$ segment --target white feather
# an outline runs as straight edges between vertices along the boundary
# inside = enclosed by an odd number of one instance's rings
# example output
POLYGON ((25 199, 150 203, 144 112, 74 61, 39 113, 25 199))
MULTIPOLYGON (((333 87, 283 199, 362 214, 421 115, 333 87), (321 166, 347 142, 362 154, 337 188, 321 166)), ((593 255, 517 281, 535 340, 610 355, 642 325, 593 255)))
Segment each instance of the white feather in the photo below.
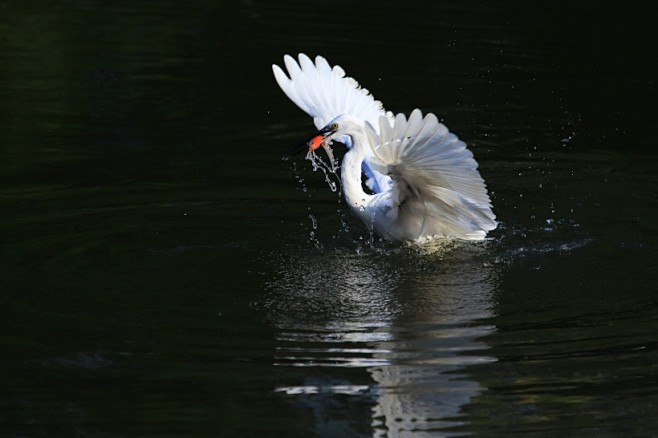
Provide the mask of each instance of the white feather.
POLYGON ((375 169, 392 177, 398 183, 392 189, 397 191, 402 210, 411 208, 410 214, 420 214, 416 210, 421 206, 426 210, 424 230, 451 230, 449 234, 469 239, 482 238, 497 225, 485 184, 477 169, 477 163, 465 145, 430 113, 423 118, 420 110, 415 109, 408 120, 397 115, 393 126, 387 126, 390 122, 385 118, 380 118, 380 133, 369 128, 368 135, 374 156, 371 162, 375 169), (405 201, 409 201, 409 206, 405 207, 405 201))
POLYGON ((317 56, 314 63, 307 55, 300 54, 297 60, 288 55, 283 58, 287 74, 277 65, 272 66, 276 81, 284 92, 295 104, 312 117, 318 130, 337 120, 342 127, 334 138, 352 148, 344 157, 342 170, 343 188, 348 203, 362 220, 374 227, 388 240, 420 240, 433 236, 446 236, 479 241, 497 226, 485 184, 478 171, 477 163, 465 145, 430 113, 425 116, 416 108, 408 118, 403 114, 395 115, 385 111, 381 103, 338 66, 331 67, 324 57, 317 56), (361 185, 361 168, 370 178, 368 184, 376 193, 372 195, 363 192, 361 185))
POLYGON ((312 117, 317 128, 321 128, 336 117, 343 114, 347 114, 360 118, 366 123, 376 125, 380 116, 384 115, 392 120, 392 113, 385 111, 381 102, 376 100, 367 89, 361 87, 355 79, 345 76, 344 70, 338 66, 331 68, 325 58, 317 56, 314 64, 306 54, 300 54, 297 61, 289 55, 285 55, 284 62, 288 75, 277 65, 272 66, 276 81, 285 94, 301 109, 312 117))
MULTIPOLYGON (((298 61, 289 55, 284 55, 284 62, 288 75, 277 65, 272 65, 273 73, 278 84, 287 96, 301 109, 313 118, 316 128, 320 129, 336 117, 343 114, 349 114, 362 120, 363 128, 368 124, 376 125, 380 117, 384 116, 388 119, 393 120, 393 113, 385 111, 381 102, 376 100, 367 89, 362 88, 355 79, 346 76, 344 70, 339 66, 330 67, 329 63, 321 56, 315 57, 315 64, 306 54, 298 54, 298 61)), ((387 176, 373 170, 366 159, 363 169, 368 178, 367 184, 372 190, 379 191, 389 188, 390 180, 387 176)), ((351 147, 351 142, 349 138, 336 138, 351 147)))

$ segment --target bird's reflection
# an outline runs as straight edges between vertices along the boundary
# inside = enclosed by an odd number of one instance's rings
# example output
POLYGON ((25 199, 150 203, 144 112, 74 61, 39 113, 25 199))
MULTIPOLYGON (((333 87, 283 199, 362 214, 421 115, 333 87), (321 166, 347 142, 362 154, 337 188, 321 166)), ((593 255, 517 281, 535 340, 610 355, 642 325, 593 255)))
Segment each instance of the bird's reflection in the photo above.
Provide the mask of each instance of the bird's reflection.
MULTIPOLYGON (((373 436, 412 436, 433 431, 449 437, 449 428, 462 425, 461 409, 484 390, 478 381, 470 380, 466 369, 469 365, 493 361, 482 338, 494 331, 495 327, 479 322, 494 315, 493 293, 496 275, 486 261, 486 248, 454 247, 448 252, 429 255, 405 248, 388 254, 377 253, 357 255, 337 251, 291 256, 280 267, 278 277, 268 285, 269 293, 265 307, 272 322, 278 330, 275 365, 289 367, 311 368, 313 372, 299 374, 303 380, 279 385, 274 390, 301 397, 319 393, 325 397, 301 399, 302 403, 313 404, 314 412, 321 412, 328 398, 346 394, 374 400, 375 405, 370 414, 373 436), (332 373, 330 367, 366 369, 366 375, 332 373)), ((325 414, 317 427, 336 432, 331 415, 325 414)))

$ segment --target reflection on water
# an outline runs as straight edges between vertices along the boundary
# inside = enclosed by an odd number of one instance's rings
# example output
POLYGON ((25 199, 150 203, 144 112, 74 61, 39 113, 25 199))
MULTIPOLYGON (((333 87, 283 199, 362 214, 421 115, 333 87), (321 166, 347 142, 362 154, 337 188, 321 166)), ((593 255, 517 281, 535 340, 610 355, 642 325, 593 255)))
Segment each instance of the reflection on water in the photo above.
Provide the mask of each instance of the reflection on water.
MULTIPOLYGON (((333 250, 320 253, 282 256, 278 278, 269 285, 269 297, 263 305, 277 330, 275 365, 285 367, 318 367, 327 371, 310 377, 308 372, 301 382, 287 382, 276 387, 275 391, 301 398, 300 403, 313 406, 316 413, 328 408, 327 397, 351 396, 366 397, 372 407, 370 415, 374 436, 395 436, 459 426, 461 409, 485 389, 479 382, 468 379, 467 366, 496 361, 486 353, 487 346, 479 339, 494 332, 496 327, 478 322, 494 315, 493 291, 495 275, 491 264, 485 263, 487 250, 481 247, 457 248, 443 254, 421 255, 417 250, 403 249, 384 255, 355 255, 333 250), (342 372, 331 373, 330 368, 359 368, 367 371, 367 376, 346 377, 342 372)), ((319 421, 323 429, 319 433, 337 429, 319 421)))
POLYGON ((488 436, 654 436, 658 426, 658 331, 655 262, 658 258, 657 157, 653 133, 656 84, 650 54, 657 52, 652 13, 637 7, 616 10, 550 3, 422 2, 400 9, 373 2, 333 2, 332 10, 351 10, 339 20, 328 20, 327 8, 310 2, 132 2, 24 2, 0 3, 0 158, 1 292, 0 429, 2 436, 307 436, 309 430, 327 436, 409 435, 463 433, 488 436), (293 175, 279 157, 311 129, 312 121, 283 97, 272 78, 270 64, 298 51, 322 55, 345 67, 391 109, 407 113, 416 106, 435 113, 474 148, 501 224, 488 247, 457 247, 446 253, 368 249, 368 236, 343 250, 328 248, 366 230, 339 202, 321 173, 299 157, 293 175), (395 29, 388 39, 380 30, 395 29))

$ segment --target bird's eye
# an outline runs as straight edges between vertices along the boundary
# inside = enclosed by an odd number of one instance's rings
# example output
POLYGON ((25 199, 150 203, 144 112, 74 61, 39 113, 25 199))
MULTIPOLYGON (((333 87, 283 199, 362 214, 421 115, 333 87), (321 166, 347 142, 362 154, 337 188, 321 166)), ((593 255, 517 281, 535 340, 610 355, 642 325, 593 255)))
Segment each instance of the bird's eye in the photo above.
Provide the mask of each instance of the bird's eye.
POLYGON ((331 129, 335 131, 339 130, 338 129, 338 125, 337 123, 333 123, 331 126, 331 129))

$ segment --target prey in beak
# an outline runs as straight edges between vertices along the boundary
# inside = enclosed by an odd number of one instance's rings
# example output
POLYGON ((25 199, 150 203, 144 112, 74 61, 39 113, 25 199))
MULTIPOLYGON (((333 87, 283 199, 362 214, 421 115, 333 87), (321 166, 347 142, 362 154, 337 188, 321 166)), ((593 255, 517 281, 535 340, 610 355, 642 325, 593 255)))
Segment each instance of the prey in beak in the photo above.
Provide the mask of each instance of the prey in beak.
POLYGON ((308 149, 307 158, 311 157, 315 150, 321 147, 324 149, 330 161, 332 170, 335 170, 335 162, 333 152, 330 146, 331 142, 331 136, 336 133, 336 125, 332 124, 327 126, 319 131, 308 140, 305 141, 294 147, 288 154, 281 157, 285 161, 302 152, 308 149))

